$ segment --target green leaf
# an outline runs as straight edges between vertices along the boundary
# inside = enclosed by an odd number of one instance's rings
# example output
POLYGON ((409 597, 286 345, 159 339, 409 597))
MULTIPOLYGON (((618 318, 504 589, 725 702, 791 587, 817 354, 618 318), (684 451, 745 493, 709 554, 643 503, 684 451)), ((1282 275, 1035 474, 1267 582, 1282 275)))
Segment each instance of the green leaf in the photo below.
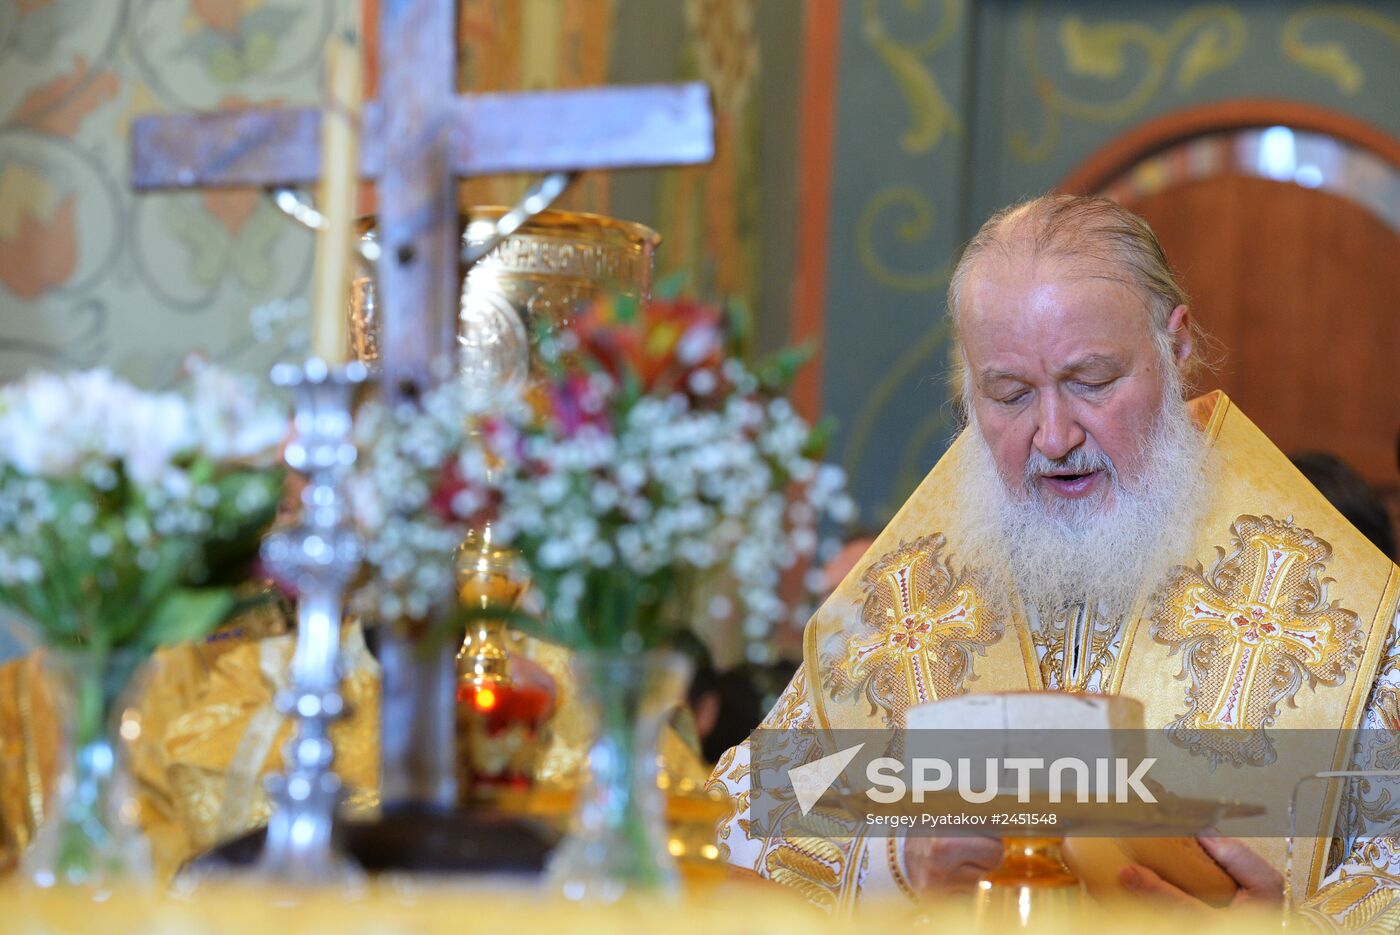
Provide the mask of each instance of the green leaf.
POLYGON ((689 276, 687 270, 677 270, 660 279, 653 287, 653 294, 656 298, 667 301, 675 300, 680 296, 688 280, 689 276))
POLYGON ((790 388, 799 370, 813 357, 814 349, 809 343, 800 346, 784 348, 769 355, 760 362, 757 375, 763 387, 768 390, 783 393, 790 388))
POLYGON ((747 359, 754 332, 754 321, 752 312, 747 302, 737 296, 731 296, 722 306, 726 339, 726 352, 731 356, 747 359))
POLYGON ((200 589, 188 588, 174 591, 161 601, 148 625, 137 634, 139 644, 153 647, 159 645, 197 639, 208 634, 224 620, 236 602, 231 589, 200 589))
POLYGON ((631 324, 638 321, 640 314, 640 308, 638 300, 632 296, 624 294, 617 294, 614 299, 614 310, 617 321, 626 324, 631 324))
POLYGON ((825 416, 813 427, 804 443, 801 454, 805 457, 812 460, 818 460, 822 458, 837 427, 837 420, 832 416, 825 416))

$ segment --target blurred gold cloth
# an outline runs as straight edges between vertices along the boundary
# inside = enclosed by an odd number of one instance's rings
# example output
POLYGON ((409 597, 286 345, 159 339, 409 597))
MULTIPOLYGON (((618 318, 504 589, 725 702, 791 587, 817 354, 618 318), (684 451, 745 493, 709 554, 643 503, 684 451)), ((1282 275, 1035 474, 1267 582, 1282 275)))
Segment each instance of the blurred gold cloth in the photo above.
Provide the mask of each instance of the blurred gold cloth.
MULTIPOLYGON (((275 695, 286 686, 294 641, 291 634, 252 638, 220 634, 208 641, 165 648, 155 654, 139 693, 140 735, 129 746, 132 769, 139 783, 143 826, 150 835, 157 872, 165 878, 188 858, 265 823, 271 808, 261 780, 282 766, 282 752, 293 724, 274 709, 275 695)), ((37 654, 0 667, 0 872, 13 867, 43 815, 44 797, 54 772, 58 730, 37 654)), ((337 770, 349 790, 348 812, 364 814, 379 805, 379 671, 357 624, 346 626, 341 650, 348 715, 332 727, 337 770)), ((558 685, 557 712, 537 779, 547 787, 570 788, 582 768, 591 738, 585 707, 578 703, 566 649, 523 637, 513 647, 546 667, 558 685)), ((702 785, 709 770, 673 732, 663 735, 662 753, 669 777, 702 785)))
MULTIPOLYGON (((800 930, 808 935, 874 935, 918 929, 932 933, 979 931, 967 902, 913 908, 908 904, 870 904, 855 918, 826 915, 780 887, 735 880, 705 895, 673 903, 632 900, 602 907, 567 903, 530 889, 506 883, 462 882, 453 884, 379 885, 360 891, 293 891, 263 887, 203 887, 190 898, 163 897, 134 891, 116 893, 98 905, 80 892, 0 887, 0 917, 23 935, 146 935, 153 932, 178 932, 182 935, 325 935, 456 935, 464 930, 542 935, 564 931, 577 935, 666 932, 670 935, 778 935, 800 930)), ((1136 912, 1115 910, 1111 916, 1088 905, 1073 915, 1035 917, 1023 931, 1053 935, 1073 935, 1090 930, 1124 935, 1174 935, 1189 926, 1193 935, 1261 935, 1279 931, 1279 915, 1192 914, 1144 908, 1136 912)), ((1298 923, 1292 930, 1307 933, 1313 929, 1298 923)))

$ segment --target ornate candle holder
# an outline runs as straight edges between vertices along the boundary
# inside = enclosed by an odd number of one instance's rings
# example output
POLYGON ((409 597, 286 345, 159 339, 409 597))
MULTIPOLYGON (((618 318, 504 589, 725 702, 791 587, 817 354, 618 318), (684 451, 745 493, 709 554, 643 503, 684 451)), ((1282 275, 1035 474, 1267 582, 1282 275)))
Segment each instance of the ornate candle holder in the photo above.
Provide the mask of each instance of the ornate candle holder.
POLYGON ((264 542, 263 557, 279 576, 294 583, 298 594, 297 642, 291 665, 290 688, 278 694, 278 710, 295 717, 296 728, 284 752, 284 773, 269 778, 267 786, 274 805, 259 869, 260 874, 295 883, 322 883, 352 875, 349 863, 333 848, 332 831, 342 793, 341 780, 333 769, 334 749, 327 730, 344 711, 339 660, 344 592, 361 560, 361 546, 348 518, 342 482, 357 456, 350 438, 355 403, 367 379, 366 367, 356 362, 334 370, 314 357, 302 365, 280 365, 272 371, 273 383, 293 389, 296 405, 294 433, 285 450, 285 463, 308 478, 302 493, 301 521, 295 528, 272 535, 264 542))

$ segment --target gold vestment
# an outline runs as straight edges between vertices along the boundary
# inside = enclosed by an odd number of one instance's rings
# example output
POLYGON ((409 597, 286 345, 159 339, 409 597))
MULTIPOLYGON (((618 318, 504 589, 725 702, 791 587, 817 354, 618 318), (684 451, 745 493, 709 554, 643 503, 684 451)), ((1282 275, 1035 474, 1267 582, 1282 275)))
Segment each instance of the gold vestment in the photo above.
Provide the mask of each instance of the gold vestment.
MULTIPOLYGON (((959 481, 971 443, 965 434, 957 440, 805 628, 803 664, 763 726, 833 729, 901 727, 908 707, 964 693, 1063 689, 1124 694, 1143 701, 1150 730, 1176 724, 1239 729, 1241 739, 1282 728, 1354 728, 1377 711, 1395 710, 1400 693, 1400 660, 1394 646, 1400 571, 1345 520, 1221 392, 1192 401, 1191 413, 1206 437, 1206 494, 1187 554, 1135 606, 1127 619, 1104 627, 1059 619, 1032 628, 1020 611, 1002 615, 984 598, 986 571, 966 565, 960 541, 959 481), (1313 643, 1307 653, 1295 653, 1283 640, 1242 650, 1221 634, 1215 654, 1184 652, 1181 645, 1197 635, 1203 606, 1211 613, 1306 635, 1313 643), (1078 645, 1072 654, 1065 649, 1072 630, 1078 645)), ((863 886, 878 881, 911 894, 895 836, 879 839, 819 807, 804 817, 795 803, 770 820, 778 830, 762 840, 748 835, 749 751, 743 744, 723 756, 711 779, 735 798, 734 812, 720 836, 729 860, 795 887, 820 904, 836 909, 852 906, 863 886)), ((1338 803, 1334 795, 1301 860, 1308 893, 1314 893, 1324 879, 1338 803)), ((1251 840, 1251 846, 1282 868, 1283 842, 1251 840)), ((1374 897, 1376 889, 1351 880, 1357 899, 1374 897)), ((1330 768, 1343 768, 1351 750, 1340 747, 1330 768)), ((1385 883, 1393 897, 1400 893, 1400 877, 1385 883)), ((1374 861, 1355 874, 1377 871, 1374 861)))

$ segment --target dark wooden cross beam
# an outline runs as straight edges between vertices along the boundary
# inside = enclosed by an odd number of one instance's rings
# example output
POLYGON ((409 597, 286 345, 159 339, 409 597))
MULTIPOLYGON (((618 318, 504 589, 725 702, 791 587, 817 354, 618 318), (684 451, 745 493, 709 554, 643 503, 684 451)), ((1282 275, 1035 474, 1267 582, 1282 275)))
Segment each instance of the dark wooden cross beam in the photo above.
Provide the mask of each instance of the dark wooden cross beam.
MULTIPOLYGON (((379 26, 379 99, 364 107, 360 173, 377 181, 381 254, 377 277, 382 314, 381 359, 383 387, 394 396, 418 392, 456 347, 459 231, 455 179, 466 176, 682 165, 708 162, 713 156, 713 119, 707 87, 699 83, 529 93, 458 96, 455 92, 455 0, 381 0, 379 26)), ((131 175, 137 190, 226 186, 296 186, 316 182, 321 166, 319 109, 287 109, 144 117, 133 123, 131 175)))

